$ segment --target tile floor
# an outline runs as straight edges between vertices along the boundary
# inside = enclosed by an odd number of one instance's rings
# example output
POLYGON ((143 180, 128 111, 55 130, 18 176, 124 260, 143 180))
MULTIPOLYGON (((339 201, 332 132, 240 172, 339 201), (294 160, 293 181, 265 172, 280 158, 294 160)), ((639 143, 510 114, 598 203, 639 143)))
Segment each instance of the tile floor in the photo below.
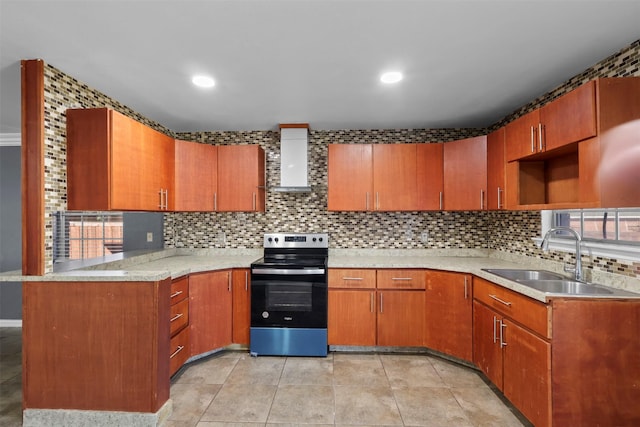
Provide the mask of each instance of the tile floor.
MULTIPOLYGON (((271 426, 348 426, 382 425, 389 426, 529 426, 526 422, 496 395, 475 371, 432 356, 416 355, 332 353, 326 358, 266 357, 251 358, 246 352, 225 352, 190 364, 172 379, 173 413, 164 427, 271 426)), ((21 328, 0 328, 0 426, 21 426, 21 328)))

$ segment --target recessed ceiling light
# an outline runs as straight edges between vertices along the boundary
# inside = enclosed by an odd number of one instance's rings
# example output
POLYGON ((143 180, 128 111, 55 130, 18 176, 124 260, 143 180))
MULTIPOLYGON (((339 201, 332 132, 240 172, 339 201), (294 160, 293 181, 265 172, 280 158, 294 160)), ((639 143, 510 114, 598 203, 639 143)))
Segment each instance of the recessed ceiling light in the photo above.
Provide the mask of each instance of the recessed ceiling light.
POLYGON ((380 81, 384 83, 396 83, 402 80, 403 76, 401 72, 395 71, 390 71, 392 72, 387 72, 382 74, 380 78, 380 81))
POLYGON ((192 83, 198 87, 209 88, 214 87, 215 83, 214 79, 208 76, 204 75, 197 75, 192 78, 192 83))

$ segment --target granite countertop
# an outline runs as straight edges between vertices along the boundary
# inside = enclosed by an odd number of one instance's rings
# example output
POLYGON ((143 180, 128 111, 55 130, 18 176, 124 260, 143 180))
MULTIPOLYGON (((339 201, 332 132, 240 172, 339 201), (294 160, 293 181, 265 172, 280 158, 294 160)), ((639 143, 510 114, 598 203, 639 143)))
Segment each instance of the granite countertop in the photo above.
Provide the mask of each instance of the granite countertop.
MULTIPOLYGON (((0 273, 0 281, 155 281, 167 278, 175 278, 192 273, 233 268, 248 268, 251 263, 262 257, 262 249, 229 250, 219 249, 170 249, 117 260, 64 272, 51 273, 44 276, 21 276, 18 272, 0 273)), ((482 270, 488 268, 516 268, 543 269, 564 274, 561 264, 523 256, 497 257, 487 250, 366 250, 330 249, 328 263, 330 268, 416 268, 440 270, 472 274, 540 301, 545 302, 552 298, 550 295, 482 270)), ((614 288, 633 292, 629 297, 640 298, 640 280, 591 270, 588 280, 614 288)))

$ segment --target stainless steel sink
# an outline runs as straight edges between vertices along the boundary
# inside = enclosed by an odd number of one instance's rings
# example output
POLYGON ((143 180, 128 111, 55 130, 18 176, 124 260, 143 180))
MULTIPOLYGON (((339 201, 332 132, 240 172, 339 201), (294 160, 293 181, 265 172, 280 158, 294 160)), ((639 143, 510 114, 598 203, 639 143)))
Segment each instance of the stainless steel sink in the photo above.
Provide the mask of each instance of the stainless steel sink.
POLYGON ((564 280, 567 278, 562 275, 544 270, 513 269, 483 269, 483 270, 510 280, 518 281, 525 280, 564 280))
POLYGON ((517 282, 519 283, 546 293, 555 294, 582 295, 609 295, 613 293, 613 291, 607 288, 592 284, 588 284, 572 280, 565 279, 561 280, 518 280, 517 282))

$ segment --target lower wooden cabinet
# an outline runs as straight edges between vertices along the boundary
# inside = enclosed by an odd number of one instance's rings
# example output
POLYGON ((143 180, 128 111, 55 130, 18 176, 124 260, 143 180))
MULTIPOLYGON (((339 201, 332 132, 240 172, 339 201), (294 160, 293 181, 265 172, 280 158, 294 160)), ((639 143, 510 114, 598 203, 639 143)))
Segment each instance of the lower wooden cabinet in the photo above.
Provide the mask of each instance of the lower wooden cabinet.
POLYGON ((175 374, 184 364, 190 356, 190 351, 189 328, 184 328, 170 339, 170 366, 170 375, 175 374))
POLYGON ((190 355, 196 355, 202 354, 232 344, 232 269, 212 272, 192 274, 189 279, 190 315, 190 355))
POLYGON ((424 287, 423 270, 391 270, 329 269, 328 322, 328 340, 330 345, 367 346, 421 346, 423 331, 424 287))
POLYGON ((232 275, 232 342, 236 344, 248 345, 250 340, 250 322, 251 318, 250 305, 250 269, 234 269, 232 275))
POLYGON ((472 275, 459 273, 427 270, 426 275, 425 311, 424 346, 429 348, 465 360, 472 361, 472 275))
POLYGON ((170 366, 169 372, 172 376, 179 370, 189 357, 190 348, 188 327, 189 323, 189 280, 188 276, 183 276, 172 280, 170 296, 170 312, 169 316, 170 328, 170 352, 169 350, 170 366))

